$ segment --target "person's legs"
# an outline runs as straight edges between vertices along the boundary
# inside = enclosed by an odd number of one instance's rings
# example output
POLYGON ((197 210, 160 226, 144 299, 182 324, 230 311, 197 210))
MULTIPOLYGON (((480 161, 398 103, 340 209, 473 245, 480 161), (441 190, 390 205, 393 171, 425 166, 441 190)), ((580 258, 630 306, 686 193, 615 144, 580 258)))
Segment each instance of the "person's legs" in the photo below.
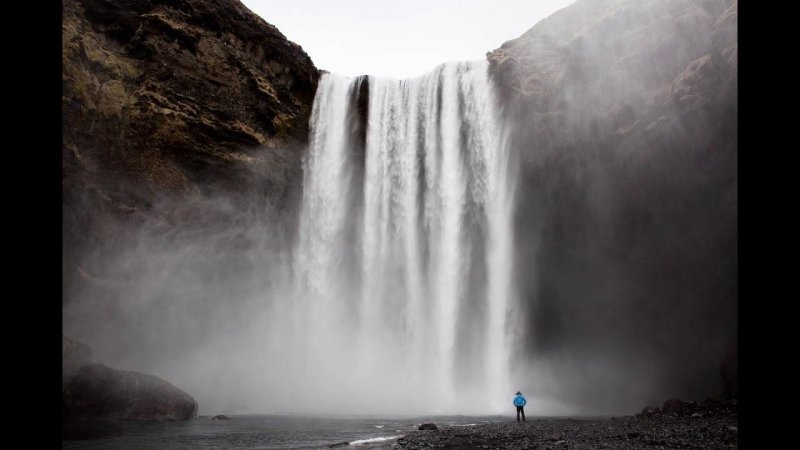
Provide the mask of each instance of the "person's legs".
POLYGON ((520 413, 522 409, 521 407, 517 406, 516 409, 517 418, 517 422, 521 421, 520 420, 520 413))
POLYGON ((524 407, 520 407, 519 409, 522 415, 522 421, 525 421, 525 418, 524 407))

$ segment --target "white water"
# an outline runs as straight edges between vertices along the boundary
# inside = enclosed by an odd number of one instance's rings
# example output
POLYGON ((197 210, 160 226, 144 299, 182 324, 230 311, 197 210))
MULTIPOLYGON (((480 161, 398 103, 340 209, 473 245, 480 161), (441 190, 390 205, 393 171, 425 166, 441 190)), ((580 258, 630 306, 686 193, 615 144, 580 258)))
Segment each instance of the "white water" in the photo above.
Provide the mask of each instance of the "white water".
POLYGON ((315 410, 357 410, 362 412, 455 413, 490 413, 508 410, 515 388, 508 378, 511 316, 515 293, 511 287, 513 238, 511 222, 514 179, 499 124, 496 102, 485 62, 445 64, 419 78, 403 80, 370 77, 365 149, 359 149, 357 97, 362 79, 325 74, 321 78, 312 113, 310 145, 304 163, 304 183, 300 221, 292 262, 293 290, 290 317, 277 314, 274 326, 292 357, 273 357, 289 377, 282 386, 314 398, 315 410))

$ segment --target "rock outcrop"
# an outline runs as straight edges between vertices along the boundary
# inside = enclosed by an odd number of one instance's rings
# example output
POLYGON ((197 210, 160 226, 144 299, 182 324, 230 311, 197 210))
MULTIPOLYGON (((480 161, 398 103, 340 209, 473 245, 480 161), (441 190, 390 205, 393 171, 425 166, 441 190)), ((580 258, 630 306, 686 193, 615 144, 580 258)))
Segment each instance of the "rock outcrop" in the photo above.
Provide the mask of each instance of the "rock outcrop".
POLYGON ((319 74, 305 51, 236 0, 147 0, 143 1, 67 0, 63 4, 62 40, 63 194, 63 226, 65 301, 69 301, 75 284, 107 285, 117 282, 103 272, 108 260, 102 254, 114 254, 131 229, 144 225, 161 226, 160 233, 170 233, 176 223, 198 223, 198 216, 225 216, 222 212, 201 204, 203 199, 220 193, 233 203, 261 202, 267 214, 279 214, 301 181, 300 153, 308 135, 308 121, 319 74), (173 204, 194 204, 191 212, 177 211, 173 204), (161 204, 166 197, 172 200, 166 207, 161 204))
POLYGON ((560 397, 584 405, 604 405, 612 411, 634 411, 661 398, 704 398, 722 391, 723 385, 735 386, 737 294, 737 1, 729 0, 579 0, 542 21, 516 39, 487 54, 492 74, 502 95, 505 119, 511 126, 510 142, 520 163, 516 231, 517 268, 528 333, 520 342, 525 353, 553 364, 554 373, 573 374, 573 383, 555 380, 543 390, 560 397), (630 390, 629 379, 637 379, 641 393, 630 390))
POLYGON ((185 420, 196 416, 198 407, 196 401, 188 394, 169 383, 155 376, 132 371, 116 370, 92 361, 92 349, 88 345, 62 335, 62 416, 64 424, 101 421, 141 421, 164 420, 185 420))
POLYGON ((198 183, 236 183, 235 174, 224 172, 233 162, 252 160, 252 150, 260 146, 277 151, 307 139, 307 125, 318 76, 312 62, 299 46, 288 41, 280 32, 234 0, 159 0, 145 1, 71 0, 64 2, 63 43, 63 91, 65 176, 101 168, 155 190, 192 191, 198 183))
POLYGON ((185 420, 196 416, 198 407, 196 402, 191 396, 167 382, 155 376, 136 372, 112 369, 100 364, 90 364, 82 367, 79 371, 63 388, 63 422, 68 423, 103 420, 112 421, 185 420))
POLYGON ((501 86, 535 104, 537 110, 563 112, 578 99, 588 102, 580 107, 587 108, 601 116, 615 106, 616 102, 634 99, 653 102, 692 103, 695 107, 703 102, 690 98, 692 89, 697 94, 706 94, 705 101, 710 101, 715 87, 707 82, 716 76, 726 85, 716 88, 721 90, 735 86, 737 74, 737 2, 733 0, 684 0, 674 1, 652 0, 637 1, 625 0, 580 1, 542 21, 518 38, 504 43, 501 47, 487 54, 494 75, 501 80, 501 86))

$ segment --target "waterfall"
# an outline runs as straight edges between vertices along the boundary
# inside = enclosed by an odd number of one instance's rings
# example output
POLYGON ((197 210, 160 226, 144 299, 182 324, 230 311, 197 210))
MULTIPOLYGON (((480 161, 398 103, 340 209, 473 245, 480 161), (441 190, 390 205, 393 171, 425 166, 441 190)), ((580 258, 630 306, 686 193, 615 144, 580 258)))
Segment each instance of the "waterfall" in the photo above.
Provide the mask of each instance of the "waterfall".
POLYGON ((487 413, 507 410, 514 390, 509 378, 510 335, 514 294, 511 284, 513 239, 511 222, 514 178, 498 117, 496 100, 485 62, 448 63, 421 77, 403 80, 374 77, 347 77, 328 73, 322 74, 313 106, 309 147, 304 162, 302 205, 292 264, 292 306, 278 328, 295 356, 282 361, 292 380, 285 385, 313 396, 319 410, 342 408, 361 412, 487 413))

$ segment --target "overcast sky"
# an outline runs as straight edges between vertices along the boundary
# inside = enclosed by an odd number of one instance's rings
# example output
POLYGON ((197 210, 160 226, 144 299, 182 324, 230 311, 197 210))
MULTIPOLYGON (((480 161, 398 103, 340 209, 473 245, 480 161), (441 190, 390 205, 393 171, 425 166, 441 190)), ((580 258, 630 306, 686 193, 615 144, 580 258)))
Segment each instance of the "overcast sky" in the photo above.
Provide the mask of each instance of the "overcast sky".
POLYGON ((290 40, 302 46, 312 59, 317 68, 348 75, 370 74, 402 78, 418 76, 447 61, 483 59, 486 53, 499 47, 504 42, 518 37, 537 22, 575 0, 395 0, 391 1, 361 0, 242 0, 245 5, 277 28, 290 40))

